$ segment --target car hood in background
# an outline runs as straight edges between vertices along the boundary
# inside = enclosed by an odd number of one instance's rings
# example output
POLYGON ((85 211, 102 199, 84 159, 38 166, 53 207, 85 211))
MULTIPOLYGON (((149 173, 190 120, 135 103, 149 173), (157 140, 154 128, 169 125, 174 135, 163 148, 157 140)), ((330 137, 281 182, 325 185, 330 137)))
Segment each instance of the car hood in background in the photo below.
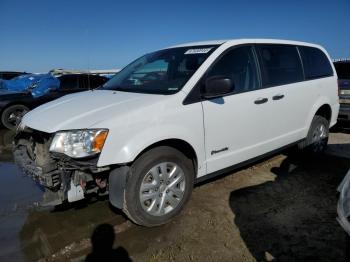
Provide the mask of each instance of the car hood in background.
POLYGON ((120 92, 105 90, 94 90, 68 95, 43 105, 27 113, 22 120, 21 127, 27 126, 33 129, 39 130, 44 132, 51 133, 61 130, 82 129, 90 128, 97 125, 105 120, 111 121, 121 115, 123 116, 138 109, 142 113, 143 108, 163 100, 170 96, 124 92, 120 92))
POLYGON ((18 91, 10 90, 0 89, 0 96, 6 95, 19 94, 24 93, 24 94, 28 92, 18 91))
POLYGON ((7 100, 16 98, 26 96, 31 96, 31 94, 25 91, 16 91, 6 90, 0 89, 0 104, 1 102, 1 101, 5 101, 7 100))

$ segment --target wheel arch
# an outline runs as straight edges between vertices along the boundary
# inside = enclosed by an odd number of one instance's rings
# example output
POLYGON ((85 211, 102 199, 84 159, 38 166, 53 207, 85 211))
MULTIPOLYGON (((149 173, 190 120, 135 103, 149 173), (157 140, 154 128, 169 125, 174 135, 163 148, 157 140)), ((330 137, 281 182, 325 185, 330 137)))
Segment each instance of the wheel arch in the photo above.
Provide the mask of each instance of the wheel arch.
POLYGON ((325 97, 321 97, 313 106, 307 119, 304 132, 304 134, 305 138, 309 130, 313 119, 315 115, 317 115, 325 117, 329 122, 330 125, 331 123, 331 121, 333 112, 331 104, 329 100, 325 97))
POLYGON ((182 153, 188 158, 191 159, 192 163, 193 163, 194 173, 197 174, 198 164, 198 160, 196 152, 191 144, 184 140, 176 138, 168 138, 170 139, 165 139, 154 143, 146 147, 137 154, 134 160, 138 159, 141 155, 150 150, 156 147, 163 146, 168 146, 174 148, 178 150, 182 153))
POLYGON ((323 104, 323 105, 319 107, 315 114, 316 115, 321 116, 328 120, 329 122, 330 123, 332 115, 332 109, 330 105, 328 104, 323 104))
POLYGON ((197 155, 192 145, 184 140, 175 138, 170 138, 168 139, 164 139, 153 143, 149 145, 140 151, 136 156, 132 162, 120 166, 112 171, 109 176, 110 186, 109 191, 110 189, 109 199, 112 205, 118 208, 124 208, 125 198, 124 192, 128 177, 129 171, 131 164, 145 153, 154 148, 161 146, 168 146, 176 149, 183 153, 187 158, 191 159, 193 166, 194 170, 194 175, 193 179, 195 179, 197 175, 198 163, 197 155))

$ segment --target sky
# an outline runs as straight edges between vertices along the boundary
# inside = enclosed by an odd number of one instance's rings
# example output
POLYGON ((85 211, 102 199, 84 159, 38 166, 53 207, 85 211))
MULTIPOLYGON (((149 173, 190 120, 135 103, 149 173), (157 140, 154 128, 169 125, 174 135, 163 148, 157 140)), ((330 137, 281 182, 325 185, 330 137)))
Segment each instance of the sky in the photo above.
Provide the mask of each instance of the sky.
POLYGON ((166 0, 158 1, 114 1, 100 0, 96 1, 66 0, 51 1, 47 0, 0 0, 0 70, 11 70, 33 72, 46 72, 54 68, 77 69, 104 69, 121 68, 143 54, 172 45, 188 42, 207 40, 243 38, 273 38, 305 41, 320 44, 325 47, 333 58, 350 58, 350 0, 315 0, 275 1, 271 0, 199 1, 166 0))

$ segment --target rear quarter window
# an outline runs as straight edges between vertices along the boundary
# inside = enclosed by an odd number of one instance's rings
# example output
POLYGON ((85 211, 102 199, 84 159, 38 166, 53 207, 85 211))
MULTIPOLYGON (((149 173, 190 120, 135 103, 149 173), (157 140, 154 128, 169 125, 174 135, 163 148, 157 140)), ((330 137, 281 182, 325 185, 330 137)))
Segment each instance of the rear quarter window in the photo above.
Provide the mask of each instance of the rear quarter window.
POLYGON ((313 79, 325 77, 332 76, 334 75, 332 67, 329 60, 325 54, 324 52, 317 48, 301 46, 302 47, 298 47, 300 51, 304 68, 305 76, 306 79, 313 79))
POLYGON ((257 45, 259 56, 259 58, 262 76, 262 81, 263 87, 282 85, 301 81, 304 79, 302 67, 300 59, 297 48, 291 45, 281 45, 275 44, 267 45, 257 45))

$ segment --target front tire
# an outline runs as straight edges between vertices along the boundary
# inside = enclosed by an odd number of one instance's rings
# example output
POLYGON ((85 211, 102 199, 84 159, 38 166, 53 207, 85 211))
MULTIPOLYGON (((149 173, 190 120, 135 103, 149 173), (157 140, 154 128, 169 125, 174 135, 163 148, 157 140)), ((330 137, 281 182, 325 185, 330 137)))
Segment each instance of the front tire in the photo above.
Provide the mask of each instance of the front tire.
POLYGON ((307 136, 305 140, 299 144, 299 149, 304 149, 308 152, 314 154, 318 154, 322 153, 326 150, 328 142, 329 132, 329 121, 325 118, 321 116, 317 115, 315 115, 313 119, 307 136))
POLYGON ((3 110, 3 111, 1 115, 1 122, 4 127, 11 130, 15 130, 17 125, 18 125, 25 113, 29 112, 29 108, 23 105, 12 105, 3 110))
POLYGON ((174 148, 165 146, 161 146, 152 149, 140 156, 131 166, 124 194, 125 198, 123 211, 127 214, 129 218, 137 224, 149 227, 158 226, 168 222, 181 211, 188 200, 192 192, 194 177, 194 169, 191 159, 187 158, 183 153, 174 148))

